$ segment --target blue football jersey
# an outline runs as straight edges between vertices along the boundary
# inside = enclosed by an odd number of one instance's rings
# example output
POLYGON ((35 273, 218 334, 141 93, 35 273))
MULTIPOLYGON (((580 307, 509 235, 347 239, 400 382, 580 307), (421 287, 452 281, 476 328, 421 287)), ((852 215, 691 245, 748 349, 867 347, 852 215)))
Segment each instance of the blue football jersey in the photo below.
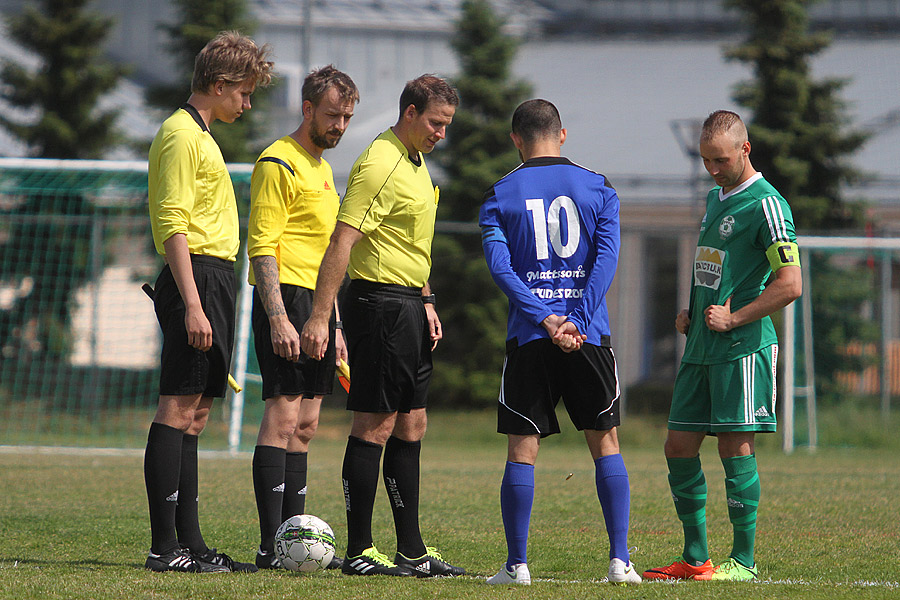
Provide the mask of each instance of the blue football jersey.
POLYGON ((540 323, 551 314, 566 315, 592 345, 609 344, 610 328, 605 296, 614 276, 619 252, 619 203, 617 195, 604 176, 579 166, 562 157, 538 157, 529 160, 501 179, 488 191, 481 209, 479 222, 483 233, 483 246, 489 269, 495 281, 509 299, 507 340, 516 338, 520 345, 536 339, 550 337, 540 323))

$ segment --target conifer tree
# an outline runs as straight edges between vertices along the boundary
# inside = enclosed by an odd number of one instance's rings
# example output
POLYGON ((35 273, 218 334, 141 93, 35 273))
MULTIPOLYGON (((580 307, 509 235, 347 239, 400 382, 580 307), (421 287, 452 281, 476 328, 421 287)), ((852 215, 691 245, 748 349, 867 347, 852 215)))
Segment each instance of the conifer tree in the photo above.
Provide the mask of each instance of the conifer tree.
MULTIPOLYGON (((848 162, 848 157, 865 143, 866 137, 862 132, 847 130, 846 106, 838 95, 846 82, 838 79, 812 80, 809 61, 831 43, 829 33, 810 33, 807 7, 817 0, 727 0, 727 4, 742 10, 749 25, 749 35, 745 41, 727 52, 729 58, 750 64, 755 79, 739 84, 734 98, 752 111, 752 119, 748 126, 752 148, 752 162, 790 203, 797 231, 822 232, 859 227, 863 219, 861 205, 844 202, 841 186, 862 176, 848 162)), ((812 262, 808 281, 804 281, 804 293, 811 296, 814 327, 814 352, 817 364, 816 385, 820 398, 835 401, 843 394, 833 375, 837 371, 861 370, 871 359, 858 355, 850 356, 846 351, 853 342, 871 343, 877 339, 877 330, 864 311, 873 275, 869 269, 840 266, 822 254, 816 254, 812 262)))
POLYGON ((484 260, 479 232, 474 228, 485 192, 494 182, 519 164, 517 152, 509 137, 511 117, 516 106, 531 90, 525 82, 511 80, 511 65, 518 45, 517 41, 502 31, 503 21, 485 0, 464 0, 451 44, 460 58, 461 72, 453 82, 460 95, 460 105, 448 130, 446 145, 434 154, 443 169, 438 217, 443 221, 461 221, 474 227, 469 233, 437 234, 434 241, 431 285, 438 297, 438 309, 446 334, 436 354, 435 389, 442 390, 433 400, 453 406, 487 405, 496 400, 505 342, 507 301, 490 277, 484 260))
MULTIPOLYGON (((98 109, 99 99, 114 88, 125 70, 101 59, 103 42, 113 24, 111 20, 85 9, 88 0, 41 0, 6 18, 9 36, 39 59, 36 68, 4 60, 0 75, 4 85, 0 94, 12 106, 34 116, 23 120, 0 114, 0 124, 27 145, 33 157, 65 159, 98 159, 124 139, 115 127, 118 111, 98 109)), ((84 194, 85 178, 77 171, 62 171, 28 193, 24 193, 7 209, 0 246, 0 262, 3 279, 27 285, 29 291, 15 311, 0 311, 0 338, 5 348, 1 360, 26 365, 33 361, 43 362, 40 367, 22 367, 48 376, 67 359, 73 343, 71 324, 75 293, 90 278, 92 265, 102 249, 91 245, 91 227, 102 229, 102 221, 84 218, 95 216, 98 207, 84 194)))
POLYGON ((476 221, 484 192, 493 182, 519 164, 518 154, 509 137, 511 116, 516 106, 530 94, 530 85, 525 82, 511 79, 512 62, 518 48, 518 41, 501 31, 504 23, 486 0, 465 0, 462 4, 460 17, 451 45, 459 57, 461 73, 452 81, 462 99, 448 133, 447 144, 437 157, 446 174, 441 196, 449 200, 441 218, 462 221, 476 221))
POLYGON ((123 140, 115 125, 119 111, 98 109, 98 100, 116 86, 125 69, 107 62, 101 56, 103 42, 114 22, 100 14, 84 10, 88 0, 41 0, 35 4, 26 4, 21 13, 7 17, 8 32, 12 39, 38 56, 40 63, 35 71, 5 59, 0 75, 4 85, 0 96, 13 107, 35 113, 35 119, 18 120, 0 114, 0 124, 29 147, 29 152, 35 157, 73 159, 96 159, 123 140))
POLYGON ((862 146, 866 138, 864 133, 846 130, 848 119, 845 114, 845 104, 838 95, 846 82, 838 79, 813 80, 810 73, 810 59, 831 44, 829 33, 810 33, 806 7, 817 0, 727 0, 727 4, 742 10, 749 25, 749 36, 743 43, 729 50, 726 57, 749 64, 754 70, 754 79, 740 84, 735 93, 736 101, 752 110, 753 116, 749 128, 753 149, 754 166, 765 173, 766 178, 790 201, 798 227, 809 231, 853 227, 861 224, 861 212, 843 202, 840 185, 858 179, 861 175, 847 163, 847 157, 862 146))
MULTIPOLYGON (((169 112, 173 111, 188 99, 195 58, 205 45, 221 31, 234 30, 246 35, 252 35, 256 26, 249 14, 246 0, 172 0, 177 16, 175 25, 162 26, 172 43, 171 51, 175 59, 178 71, 171 84, 152 86, 147 90, 146 98, 148 103, 169 112)), ((259 109, 264 100, 265 89, 259 87, 251 98, 253 110, 247 111, 233 123, 225 124, 218 122, 212 124, 211 131, 227 162, 254 162, 260 152, 255 138, 260 137, 259 109)))

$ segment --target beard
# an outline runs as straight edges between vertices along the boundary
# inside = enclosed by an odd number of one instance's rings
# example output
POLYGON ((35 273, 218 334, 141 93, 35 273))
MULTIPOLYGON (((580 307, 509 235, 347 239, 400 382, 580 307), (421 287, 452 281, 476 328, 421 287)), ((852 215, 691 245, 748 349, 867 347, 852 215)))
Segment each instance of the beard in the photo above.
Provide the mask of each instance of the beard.
POLYGON ((336 147, 341 138, 341 134, 336 132, 334 136, 330 139, 326 137, 326 133, 321 132, 315 122, 311 123, 309 134, 310 139, 315 146, 324 149, 330 149, 336 147))

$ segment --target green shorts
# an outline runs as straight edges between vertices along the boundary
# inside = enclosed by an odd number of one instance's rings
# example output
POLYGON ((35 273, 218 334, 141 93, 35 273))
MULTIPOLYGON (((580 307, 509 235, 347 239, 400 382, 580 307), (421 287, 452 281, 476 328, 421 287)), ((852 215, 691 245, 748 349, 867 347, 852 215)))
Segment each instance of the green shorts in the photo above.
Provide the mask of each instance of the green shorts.
POLYGON ((752 354, 730 362, 707 365, 683 363, 676 377, 668 423, 668 429, 680 431, 727 432, 731 431, 770 432, 776 431, 775 405, 776 401, 776 373, 777 345, 771 345, 752 354))

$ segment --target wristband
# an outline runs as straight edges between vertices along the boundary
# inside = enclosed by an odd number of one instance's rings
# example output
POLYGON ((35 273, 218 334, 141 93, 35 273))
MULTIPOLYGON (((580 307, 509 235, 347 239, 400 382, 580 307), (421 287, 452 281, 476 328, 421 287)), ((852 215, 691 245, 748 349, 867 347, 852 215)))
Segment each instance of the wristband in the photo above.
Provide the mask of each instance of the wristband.
POLYGON ((421 297, 424 304, 430 304, 434 305, 436 304, 435 299, 435 294, 430 294, 428 295, 424 295, 421 297))
POLYGON ((342 321, 340 320, 336 320, 335 323, 335 329, 341 329, 343 328, 342 321))

